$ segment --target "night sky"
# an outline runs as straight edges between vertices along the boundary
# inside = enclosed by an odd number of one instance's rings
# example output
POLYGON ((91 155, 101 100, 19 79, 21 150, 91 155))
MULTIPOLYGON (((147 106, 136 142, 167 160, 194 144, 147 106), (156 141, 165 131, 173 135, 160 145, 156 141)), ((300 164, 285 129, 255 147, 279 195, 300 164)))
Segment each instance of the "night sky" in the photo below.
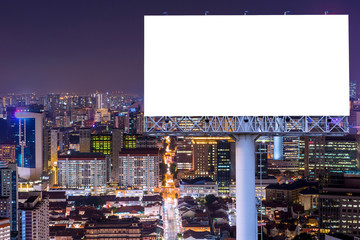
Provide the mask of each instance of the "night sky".
POLYGON ((246 10, 252 15, 267 14, 282 14, 287 10, 294 14, 322 14, 327 10, 332 10, 332 14, 350 14, 350 81, 360 81, 360 0, 239 0, 235 1, 223 0, 99 0, 48 0, 44 1, 30 0, 0 0, 0 93, 17 92, 34 92, 41 93, 67 91, 75 92, 123 90, 130 93, 143 94, 143 16, 162 14, 165 10, 170 15, 204 14, 207 10, 213 15, 235 15, 242 14, 246 10))

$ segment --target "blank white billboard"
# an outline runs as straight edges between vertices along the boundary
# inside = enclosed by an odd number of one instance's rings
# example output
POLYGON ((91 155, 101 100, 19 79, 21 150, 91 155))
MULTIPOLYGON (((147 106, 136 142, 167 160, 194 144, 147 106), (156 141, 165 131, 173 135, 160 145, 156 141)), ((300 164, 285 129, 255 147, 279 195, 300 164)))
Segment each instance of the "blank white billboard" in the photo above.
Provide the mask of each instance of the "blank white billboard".
POLYGON ((145 16, 145 51, 144 55, 145 87, 144 105, 145 116, 300 116, 304 115, 317 116, 327 115, 336 116, 349 116, 349 60, 348 15, 319 15, 215 16, 208 15, 198 16, 165 16, 145 16))

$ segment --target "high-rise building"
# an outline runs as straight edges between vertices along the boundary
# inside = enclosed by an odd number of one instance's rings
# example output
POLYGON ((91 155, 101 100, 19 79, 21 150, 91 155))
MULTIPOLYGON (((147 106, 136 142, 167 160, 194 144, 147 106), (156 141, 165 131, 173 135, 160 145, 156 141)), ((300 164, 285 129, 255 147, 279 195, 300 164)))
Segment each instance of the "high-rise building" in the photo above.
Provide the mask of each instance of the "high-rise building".
POLYGON ((40 178, 43 168, 43 113, 23 112, 16 112, 15 116, 18 120, 17 125, 14 130, 17 137, 15 140, 17 145, 16 150, 16 158, 18 166, 18 173, 21 178, 36 180, 40 178))
POLYGON ((196 173, 196 175, 205 177, 209 177, 216 181, 217 169, 217 164, 218 160, 217 153, 217 141, 214 139, 207 139, 203 138, 205 139, 197 139, 193 140, 194 142, 194 169, 196 173))
POLYGON ((103 107, 103 94, 97 92, 96 94, 95 92, 95 96, 94 94, 96 101, 96 109, 102 109, 103 107))
POLYGON ((158 187, 159 177, 159 169, 160 157, 158 149, 123 149, 119 154, 119 185, 122 187, 130 187, 139 188, 144 190, 151 191, 156 187, 158 187))
POLYGON ((63 187, 70 188, 94 188, 96 194, 99 187, 105 187, 107 180, 107 158, 103 154, 99 153, 74 153, 71 155, 58 155, 58 184, 63 187))
MULTIPOLYGON (((178 174, 178 178, 185 179, 192 179, 200 177, 210 177, 213 181, 217 181, 218 168, 218 155, 217 151, 218 147, 218 141, 225 140, 229 142, 235 142, 229 137, 192 137, 191 141, 193 152, 192 156, 193 160, 192 168, 190 171, 185 169, 178 174)), ((230 178, 234 180, 235 174, 233 166, 230 171, 230 178)), ((185 150, 186 154, 190 154, 189 143, 185 143, 184 147, 189 149, 185 150)), ((186 155, 187 159, 187 165, 190 160, 188 155, 186 155)))
POLYGON ((51 129, 50 134, 50 156, 49 167, 56 167, 57 165, 58 152, 59 142, 59 137, 58 139, 59 134, 59 130, 57 129, 51 129))
POLYGON ((357 140, 355 136, 350 135, 343 137, 305 137, 300 140, 300 159, 299 157, 300 170, 304 171, 304 175, 308 178, 314 180, 319 180, 320 176, 326 173, 347 173, 356 171, 359 169, 357 157, 358 145, 357 140))
POLYGON ((339 233, 351 236, 360 236, 360 213, 359 209, 360 201, 360 191, 359 187, 360 181, 358 175, 350 175, 340 176, 338 173, 337 176, 329 176, 329 180, 320 192, 319 199, 320 234, 329 233, 339 233))
POLYGON ((268 175, 268 160, 270 159, 271 151, 271 146, 273 142, 272 141, 270 137, 262 136, 255 142, 256 146, 255 147, 256 151, 255 155, 256 159, 256 177, 259 178, 262 173, 262 178, 266 178, 268 175))
POLYGON ((117 129, 113 128, 112 131, 112 147, 111 166, 111 178, 116 181, 118 181, 119 173, 119 162, 118 164, 119 157, 119 153, 123 147, 123 132, 121 129, 117 129))
POLYGON ((9 144, 3 143, 5 144, 0 144, 0 167, 7 167, 9 163, 15 163, 16 161, 15 153, 16 145, 14 144, 9 144))
POLYGON ((59 144, 59 129, 54 128, 56 129, 45 129, 44 132, 44 158, 43 171, 47 171, 50 167, 51 169, 55 167, 56 167, 57 159, 59 144))
POLYGON ((299 137, 293 136, 287 136, 283 137, 283 160, 286 161, 298 162, 299 158, 299 137))
POLYGON ((42 198, 42 199, 38 196, 30 196, 19 208, 19 239, 49 239, 49 200, 46 198, 42 198))
POLYGON ((143 131, 144 126, 143 125, 143 118, 142 105, 139 103, 135 103, 129 107, 128 112, 128 127, 127 127, 129 135, 130 134, 141 134, 143 131))
POLYGON ((91 129, 89 128, 83 128, 79 129, 79 138, 80 152, 90 152, 90 143, 91 129))
POLYGON ((18 193, 17 189, 18 183, 18 179, 17 168, 15 163, 9 163, 7 168, 0 168, 0 195, 2 203, 0 204, 9 205, 9 208, 5 211, 3 207, 4 212, 1 215, 1 217, 6 217, 10 219, 11 231, 16 232, 18 227, 18 210, 18 193))
POLYGON ((176 157, 177 169, 181 171, 184 170, 192 170, 193 168, 193 144, 190 138, 180 137, 178 137, 177 142, 176 153, 176 157))
POLYGON ((223 195, 228 196, 229 194, 230 189, 229 189, 231 182, 231 177, 232 159, 235 159, 235 147, 234 143, 232 143, 226 140, 219 140, 221 141, 217 141, 217 175, 218 191, 219 195, 223 195))

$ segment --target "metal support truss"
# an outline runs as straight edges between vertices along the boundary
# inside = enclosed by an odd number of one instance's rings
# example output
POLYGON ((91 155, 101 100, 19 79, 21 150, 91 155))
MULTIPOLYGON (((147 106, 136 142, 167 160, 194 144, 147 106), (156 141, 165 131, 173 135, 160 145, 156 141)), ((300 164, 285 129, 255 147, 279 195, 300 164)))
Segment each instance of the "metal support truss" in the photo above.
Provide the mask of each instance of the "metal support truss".
POLYGON ((186 116, 169 116, 155 117, 145 116, 145 133, 156 136, 169 135, 186 135, 195 136, 218 135, 245 134, 276 135, 295 135, 299 136, 310 135, 314 136, 323 135, 343 135, 348 134, 349 130, 348 117, 344 116, 257 116, 204 116, 200 117, 186 116))

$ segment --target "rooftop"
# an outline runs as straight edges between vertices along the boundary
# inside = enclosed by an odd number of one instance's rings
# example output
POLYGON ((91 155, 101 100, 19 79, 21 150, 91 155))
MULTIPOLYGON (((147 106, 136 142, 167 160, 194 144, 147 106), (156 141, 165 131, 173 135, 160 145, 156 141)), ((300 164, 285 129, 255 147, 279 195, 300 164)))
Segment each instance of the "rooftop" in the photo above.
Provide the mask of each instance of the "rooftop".
POLYGON ((157 148, 138 148, 134 149, 122 149, 120 153, 119 154, 120 156, 136 154, 140 154, 147 155, 147 154, 154 155, 158 155, 159 153, 159 149, 157 148))
POLYGON ((281 184, 277 183, 275 184, 271 184, 266 187, 266 189, 273 189, 290 190, 294 190, 299 188, 308 187, 314 186, 315 188, 318 184, 315 182, 308 182, 304 180, 300 179, 300 180, 293 182, 295 183, 287 184, 281 184))

